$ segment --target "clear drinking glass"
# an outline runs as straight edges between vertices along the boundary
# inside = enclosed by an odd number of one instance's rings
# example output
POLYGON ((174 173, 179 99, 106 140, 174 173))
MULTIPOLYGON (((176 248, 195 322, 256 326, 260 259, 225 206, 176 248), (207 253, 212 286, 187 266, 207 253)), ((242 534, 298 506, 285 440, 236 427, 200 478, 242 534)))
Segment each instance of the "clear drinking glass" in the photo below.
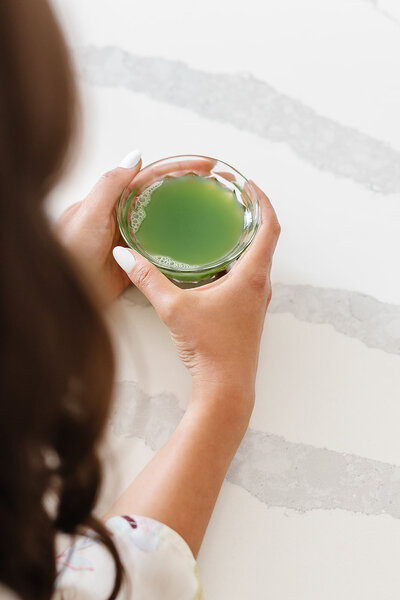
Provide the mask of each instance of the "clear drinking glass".
POLYGON ((250 182, 234 168, 220 160, 204 156, 194 155, 179 155, 159 160, 143 168, 123 192, 118 204, 117 215, 120 231, 127 245, 140 253, 161 270, 166 276, 177 282, 184 282, 194 285, 205 283, 216 278, 228 268, 244 251, 252 241, 256 233, 259 223, 260 212, 257 194, 250 182), (194 174, 204 178, 214 179, 233 193, 244 208, 243 231, 235 246, 226 254, 213 262, 194 266, 186 265, 170 268, 158 257, 153 256, 142 247, 130 224, 133 210, 137 198, 145 189, 167 177, 180 177, 190 174, 194 174))

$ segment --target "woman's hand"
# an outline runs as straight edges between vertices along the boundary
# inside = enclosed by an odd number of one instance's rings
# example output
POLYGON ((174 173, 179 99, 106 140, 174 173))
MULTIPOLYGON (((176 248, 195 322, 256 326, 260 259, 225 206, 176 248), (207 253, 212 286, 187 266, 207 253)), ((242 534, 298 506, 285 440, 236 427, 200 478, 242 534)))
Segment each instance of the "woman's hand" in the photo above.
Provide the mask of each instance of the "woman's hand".
POLYGON ((146 295, 170 331, 180 357, 193 376, 194 391, 217 388, 231 389, 234 394, 242 397, 247 396, 250 409, 252 407, 260 341, 266 310, 271 296, 270 273, 273 254, 281 230, 274 210, 265 194, 255 185, 261 206, 261 222, 254 241, 229 272, 219 280, 199 288, 182 290, 169 281, 159 270, 135 251, 124 248, 114 248, 114 256, 127 273, 134 284, 146 295))
POLYGON ((176 431, 116 502, 107 515, 142 514, 167 524, 185 538, 195 556, 199 549, 221 486, 232 459, 246 430, 254 402, 254 383, 257 366, 260 340, 266 310, 271 296, 270 273, 272 258, 279 235, 280 229, 275 213, 267 197, 256 187, 261 205, 261 223, 254 241, 228 274, 215 282, 197 289, 183 290, 176 287, 159 271, 139 254, 124 248, 114 248, 114 256, 133 282, 146 295, 170 330, 181 358, 193 375, 193 392, 190 404, 176 431))
POLYGON ((123 190, 139 172, 141 165, 140 152, 135 150, 121 161, 120 166, 104 174, 85 199, 69 207, 62 215, 56 224, 56 232, 61 241, 76 261, 79 267, 98 290, 103 302, 109 302, 116 298, 129 284, 129 277, 116 265, 111 252, 113 247, 123 242, 118 226, 116 216, 117 203, 123 190))

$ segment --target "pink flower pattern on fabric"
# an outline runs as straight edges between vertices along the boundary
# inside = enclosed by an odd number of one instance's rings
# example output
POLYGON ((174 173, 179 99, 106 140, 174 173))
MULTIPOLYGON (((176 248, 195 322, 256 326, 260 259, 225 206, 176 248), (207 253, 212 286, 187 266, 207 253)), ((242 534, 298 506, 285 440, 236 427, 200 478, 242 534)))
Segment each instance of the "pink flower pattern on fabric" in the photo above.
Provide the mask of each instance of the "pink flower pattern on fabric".
MULTIPOLYGON (((125 585, 131 586, 135 591, 135 600, 160 600, 199 600, 203 599, 202 588, 195 559, 185 541, 174 531, 165 525, 147 517, 132 515, 119 516, 106 521, 106 526, 115 543, 124 566, 127 578, 125 585)), ((57 557, 57 565, 58 575, 54 600, 68 600, 72 598, 90 600, 103 600, 107 595, 107 590, 112 590, 115 570, 110 554, 97 538, 94 532, 88 531, 86 535, 80 538, 70 547, 57 557)), ((118 598, 126 598, 124 590, 118 598)))

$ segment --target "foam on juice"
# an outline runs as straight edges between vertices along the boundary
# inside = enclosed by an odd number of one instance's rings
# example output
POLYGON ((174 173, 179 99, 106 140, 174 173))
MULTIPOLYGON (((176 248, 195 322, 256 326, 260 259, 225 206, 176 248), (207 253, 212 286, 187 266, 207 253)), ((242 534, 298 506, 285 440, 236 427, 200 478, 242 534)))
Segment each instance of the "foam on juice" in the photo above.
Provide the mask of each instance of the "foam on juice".
MULTIPOLYGON (((131 213, 130 224, 134 233, 136 234, 147 215, 146 214, 145 208, 150 203, 152 194, 156 189, 162 185, 163 181, 159 181, 152 184, 146 189, 136 198, 134 207, 131 213)), ((160 265, 170 269, 181 270, 191 270, 200 265, 193 265, 177 261, 168 256, 156 255, 151 255, 160 265)))
POLYGON ((195 268, 200 266, 198 265, 189 264, 177 261, 167 256, 156 255, 152 255, 154 259, 164 267, 177 270, 191 270, 195 268))
POLYGON ((158 181, 151 185, 146 189, 136 198, 134 207, 131 214, 130 223, 132 229, 134 233, 138 233, 137 232, 147 215, 146 214, 145 208, 151 200, 151 196, 154 190, 162 185, 163 181, 158 181))
POLYGON ((215 178, 204 178, 192 173, 179 177, 167 177, 153 183, 134 198, 129 217, 130 231, 135 238, 139 248, 143 249, 159 267, 173 271, 192 271, 225 257, 238 243, 242 234, 246 211, 236 192, 236 188, 232 189, 222 184, 215 178))

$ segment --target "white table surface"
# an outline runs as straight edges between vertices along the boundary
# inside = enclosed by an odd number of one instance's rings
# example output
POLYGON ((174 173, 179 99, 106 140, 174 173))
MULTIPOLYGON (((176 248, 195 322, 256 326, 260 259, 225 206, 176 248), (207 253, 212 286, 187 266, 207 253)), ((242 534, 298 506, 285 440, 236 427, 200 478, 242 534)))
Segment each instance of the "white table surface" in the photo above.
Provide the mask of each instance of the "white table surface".
MULTIPOLYGON (((271 197, 283 227, 273 271, 274 294, 264 330, 257 388, 257 403, 249 430, 225 482, 198 559, 207 600, 260 598, 279 600, 393 600, 400 597, 400 25, 400 3, 395 0, 247 0, 136 2, 129 0, 55 0, 75 55, 83 101, 83 127, 76 163, 50 201, 53 215, 83 196, 103 171, 110 169, 132 148, 142 148, 144 164, 172 154, 197 153, 222 158, 256 181, 271 197)), ((118 355, 116 402, 108 436, 105 489, 98 508, 102 511, 163 443, 178 422, 190 394, 190 378, 176 357, 168 332, 144 297, 132 287, 114 305, 110 318, 118 355)))

